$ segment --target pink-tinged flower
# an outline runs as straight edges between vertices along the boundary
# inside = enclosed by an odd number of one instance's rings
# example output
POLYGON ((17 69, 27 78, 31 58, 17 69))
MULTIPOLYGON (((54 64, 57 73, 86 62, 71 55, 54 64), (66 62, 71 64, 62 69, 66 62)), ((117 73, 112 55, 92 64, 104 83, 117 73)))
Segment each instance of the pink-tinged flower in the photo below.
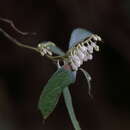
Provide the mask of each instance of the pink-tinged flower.
POLYGON ((73 60, 70 65, 71 65, 72 69, 76 71, 78 70, 78 67, 74 64, 73 60))
POLYGON ((90 45, 88 45, 87 48, 88 52, 92 54, 93 52, 93 47, 90 45))
POLYGON ((77 51, 77 55, 81 61, 82 60, 83 60, 85 56, 81 50, 79 48, 77 51))
POLYGON ((96 35, 93 35, 87 39, 85 41, 81 42, 73 48, 72 47, 72 51, 71 49, 68 58, 69 56, 69 60, 68 60, 70 64, 70 66, 71 66, 73 70, 77 71, 79 67, 84 63, 82 62, 85 62, 89 60, 92 60, 93 59, 93 55, 92 55, 94 50, 97 51, 99 51, 99 47, 96 43, 100 41, 102 41, 101 37, 99 37, 99 36, 95 34, 96 35))

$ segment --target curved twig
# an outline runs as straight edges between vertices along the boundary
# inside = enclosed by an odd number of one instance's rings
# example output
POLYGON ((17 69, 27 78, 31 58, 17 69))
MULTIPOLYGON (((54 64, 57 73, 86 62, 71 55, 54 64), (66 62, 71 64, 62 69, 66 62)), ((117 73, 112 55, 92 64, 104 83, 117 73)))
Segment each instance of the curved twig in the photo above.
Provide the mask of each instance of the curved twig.
MULTIPOLYGON (((9 24, 10 24, 13 29, 17 32, 23 35, 29 35, 29 32, 23 32, 16 27, 13 22, 14 21, 12 21, 8 19, 2 18, 0 16, 0 20, 9 24)), ((30 34, 35 35, 37 34, 33 32, 33 33, 30 34)))
POLYGON ((14 38, 11 36, 1 28, 0 27, 0 32, 1 32, 10 40, 17 45, 21 47, 27 48, 33 50, 37 52, 38 52, 40 51, 36 48, 31 46, 25 45, 18 41, 14 38))

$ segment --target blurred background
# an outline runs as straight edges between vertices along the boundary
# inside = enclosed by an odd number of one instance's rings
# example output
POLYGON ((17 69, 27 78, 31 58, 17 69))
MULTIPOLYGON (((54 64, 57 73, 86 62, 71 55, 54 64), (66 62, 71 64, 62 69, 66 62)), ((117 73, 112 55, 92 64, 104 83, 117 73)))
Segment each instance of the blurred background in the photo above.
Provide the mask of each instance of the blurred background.
MULTIPOLYGON (((36 35, 31 35, 23 36, 14 31, 9 24, 0 21, 0 26, 17 39, 22 42, 28 45, 35 46, 40 42, 49 40, 54 42, 65 51, 67 51, 70 35, 73 29, 80 27, 91 31, 101 36, 104 41, 104 44, 100 45, 101 48, 99 53, 95 53, 93 61, 88 62, 82 66, 86 70, 92 75, 92 93, 94 97, 92 100, 88 95, 88 90, 86 81, 82 73, 79 71, 76 83, 70 87, 73 99, 73 103, 77 117, 82 128, 82 130, 130 130, 130 62, 130 0, 21 0, 0 0, 0 17, 11 19, 20 30, 28 32, 36 32, 36 35)), ((10 41, 0 32, 0 130, 73 130, 73 127, 71 123, 62 96, 55 110, 48 120, 43 121, 40 113, 37 108, 37 105, 41 91, 51 76, 56 70, 56 68, 51 62, 51 61, 30 50, 24 49, 17 46, 10 41)))

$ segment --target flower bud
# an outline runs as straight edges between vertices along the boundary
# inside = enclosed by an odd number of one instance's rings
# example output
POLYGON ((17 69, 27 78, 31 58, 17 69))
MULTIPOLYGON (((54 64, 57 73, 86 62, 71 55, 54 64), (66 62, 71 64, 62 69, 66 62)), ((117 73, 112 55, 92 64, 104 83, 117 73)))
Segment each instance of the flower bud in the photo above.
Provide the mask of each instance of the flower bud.
POLYGON ((42 48, 41 53, 42 56, 44 56, 47 52, 45 48, 42 48))
POLYGON ((47 53, 50 55, 52 55, 52 52, 46 49, 47 53))
POLYGON ((94 48, 96 51, 99 51, 99 46, 96 45, 94 48))
POLYGON ((98 40, 97 36, 94 35, 93 38, 94 41, 97 41, 98 40))
POLYGON ((80 67, 81 63, 81 61, 78 56, 74 55, 75 56, 71 56, 71 60, 74 62, 77 67, 80 67))
POLYGON ((102 41, 102 40, 100 36, 96 35, 98 41, 102 41))

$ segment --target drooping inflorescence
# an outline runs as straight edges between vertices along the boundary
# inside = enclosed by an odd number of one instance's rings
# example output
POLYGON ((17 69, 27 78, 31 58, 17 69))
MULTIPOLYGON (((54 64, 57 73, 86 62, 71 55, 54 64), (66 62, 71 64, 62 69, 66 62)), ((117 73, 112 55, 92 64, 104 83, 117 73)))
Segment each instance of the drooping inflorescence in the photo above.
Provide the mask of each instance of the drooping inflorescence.
POLYGON ((37 49, 38 47, 38 49, 42 56, 48 55, 52 56, 52 53, 50 49, 50 46, 54 46, 56 45, 52 42, 49 42, 45 43, 39 43, 37 49))
POLYGON ((92 60, 93 59, 93 55, 92 55, 94 50, 97 51, 99 51, 99 45, 98 47, 97 42, 101 42, 102 41, 101 37, 95 34, 92 34, 90 37, 79 43, 74 47, 68 51, 68 61, 72 69, 72 70, 77 71, 79 67, 84 63, 82 62, 85 62, 89 60, 92 60))
POLYGON ((42 43, 38 44, 38 49, 42 56, 49 56, 49 58, 53 59, 51 60, 59 61, 61 60, 62 61, 69 64, 71 67, 73 71, 77 71, 79 67, 84 63, 82 62, 85 62, 89 60, 92 60, 93 59, 93 55, 92 55, 94 50, 97 51, 99 51, 99 45, 98 47, 97 43, 102 41, 101 37, 95 34, 92 34, 91 36, 84 40, 76 44, 73 48, 69 49, 65 55, 63 56, 57 56, 59 57, 54 56, 52 50, 51 52, 50 46, 57 46, 52 42, 42 43))

